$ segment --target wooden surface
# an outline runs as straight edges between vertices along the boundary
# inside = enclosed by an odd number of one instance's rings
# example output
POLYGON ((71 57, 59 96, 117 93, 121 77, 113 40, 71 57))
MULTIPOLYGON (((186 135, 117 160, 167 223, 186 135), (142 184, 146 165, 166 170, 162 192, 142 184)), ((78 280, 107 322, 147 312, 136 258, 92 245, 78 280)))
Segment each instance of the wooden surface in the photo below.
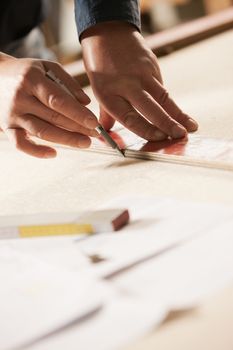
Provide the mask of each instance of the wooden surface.
POLYGON ((165 54, 187 46, 191 44, 195 43, 231 28, 233 28, 233 7, 231 8, 213 15, 211 15, 188 22, 184 24, 179 25, 171 29, 169 29, 147 37, 147 42, 149 46, 156 55, 161 56, 165 54))
MULTIPOLYGON (((224 203, 233 206, 233 173, 231 172, 146 161, 128 160, 79 151, 65 150, 59 150, 59 156, 53 160, 38 160, 17 152, 1 134, 0 139, 0 159, 1 163, 0 182, 0 206, 2 215, 8 215, 44 212, 69 211, 91 209, 115 197, 139 194, 145 195, 168 196, 179 199, 188 199, 196 201, 224 203)), ((233 83, 232 79, 233 65, 233 31, 228 31, 218 36, 181 50, 161 59, 160 62, 166 86, 176 100, 182 107, 199 121, 200 125, 199 134, 209 136, 227 138, 233 138, 233 83)), ((174 317, 149 336, 126 349, 128 350, 183 350, 190 349, 233 350, 232 315, 233 289, 230 288, 205 301, 194 313, 185 314, 174 317)), ((97 112, 97 103, 93 99, 92 108, 97 112)), ((86 90, 91 94, 90 89, 86 90)))
POLYGON ((233 1, 231 0, 204 0, 204 3, 207 13, 214 13, 218 11, 222 10, 233 5, 233 1))
MULTIPOLYGON (((140 3, 141 10, 142 12, 146 11, 150 11, 156 3, 157 2, 158 2, 162 0, 141 0, 140 3)), ((176 5, 185 4, 189 2, 191 0, 170 0, 171 4, 176 5)))
MULTIPOLYGON (((232 5, 232 0, 203 0, 205 8, 208 14, 209 13, 213 13, 219 11, 228 7, 232 5)), ((149 11, 156 3, 160 1, 161 3, 161 0, 141 0, 141 7, 142 11, 149 11)), ((175 5, 188 4, 186 3, 192 2, 189 0, 170 0, 171 3, 175 5)))

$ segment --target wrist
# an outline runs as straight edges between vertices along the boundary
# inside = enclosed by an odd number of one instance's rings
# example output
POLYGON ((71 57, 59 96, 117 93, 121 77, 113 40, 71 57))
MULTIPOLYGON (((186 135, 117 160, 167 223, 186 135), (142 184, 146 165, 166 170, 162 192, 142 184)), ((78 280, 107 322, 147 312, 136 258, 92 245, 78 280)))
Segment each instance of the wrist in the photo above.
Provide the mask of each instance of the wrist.
POLYGON ((90 27, 83 32, 80 38, 81 42, 87 38, 94 37, 106 37, 104 36, 110 37, 115 34, 119 35, 122 33, 129 33, 138 32, 138 29, 132 24, 128 22, 122 21, 105 21, 107 22, 102 22, 90 27))

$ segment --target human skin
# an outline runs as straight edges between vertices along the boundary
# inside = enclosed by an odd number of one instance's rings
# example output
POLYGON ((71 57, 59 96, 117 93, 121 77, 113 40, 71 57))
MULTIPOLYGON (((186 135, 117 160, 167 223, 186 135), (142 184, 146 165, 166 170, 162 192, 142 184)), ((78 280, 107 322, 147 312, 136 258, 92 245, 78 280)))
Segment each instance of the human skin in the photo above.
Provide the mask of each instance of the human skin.
POLYGON ((44 140, 61 144, 72 147, 85 148, 90 146, 91 142, 90 136, 96 136, 97 134, 94 128, 98 125, 98 121, 92 112, 85 107, 90 101, 89 97, 83 92, 78 82, 66 73, 59 64, 52 62, 30 59, 17 59, 7 55, 0 53, 0 127, 5 133, 18 150, 22 151, 30 155, 41 158, 52 158, 56 156, 56 150, 51 147, 36 144, 31 138, 33 136, 44 140), (47 70, 52 70, 55 74, 69 89, 74 96, 73 97, 63 91, 63 89, 45 76, 47 70))
POLYGON ((188 132, 192 132, 197 130, 198 126, 197 122, 181 110, 171 98, 163 85, 162 77, 156 56, 153 53, 146 45, 145 39, 141 35, 134 26, 124 22, 113 21, 109 22, 100 23, 86 30, 81 37, 81 41, 85 66, 91 85, 100 105, 100 121, 106 129, 110 129, 113 125, 115 120, 117 120, 130 130, 143 138, 147 140, 154 141, 165 139, 169 136, 174 139, 186 136, 188 132))
MULTIPOLYGON (((146 47, 145 41, 135 27, 124 22, 115 21, 98 24, 86 30, 81 38, 85 66, 94 92, 100 104, 100 121, 106 129, 110 129, 116 120, 122 123, 125 127, 147 140, 155 141, 164 139, 168 137, 179 138, 186 136, 187 132, 197 131, 198 125, 194 120, 182 111, 170 97, 163 85, 162 77, 156 57, 151 50, 146 47)), ((35 136, 40 139, 79 148, 89 147, 91 142, 90 136, 98 136, 94 129, 98 124, 98 120, 86 106, 90 101, 87 95, 82 91, 78 82, 66 73, 58 63, 29 59, 19 59, 0 53, 0 130, 2 129, 17 149, 35 157, 44 158, 51 158, 57 156, 54 148, 34 143, 31 137, 35 136), (74 97, 74 99, 55 83, 44 76, 48 70, 52 70, 59 79, 67 86, 74 97)))

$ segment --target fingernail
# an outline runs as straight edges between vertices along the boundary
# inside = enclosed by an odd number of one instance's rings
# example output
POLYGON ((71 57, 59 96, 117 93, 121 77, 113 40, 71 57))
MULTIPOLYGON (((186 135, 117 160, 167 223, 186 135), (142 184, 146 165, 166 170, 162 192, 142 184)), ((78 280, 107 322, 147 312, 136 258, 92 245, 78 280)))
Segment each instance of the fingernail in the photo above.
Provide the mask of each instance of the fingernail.
POLYGON ((164 133, 158 130, 156 132, 155 130, 154 137, 155 141, 161 141, 167 138, 167 135, 164 133))
POLYGON ((190 118, 189 118, 186 123, 187 127, 189 131, 196 131, 198 128, 198 124, 194 119, 190 118))
POLYGON ((172 137, 176 139, 177 138, 181 138, 185 136, 187 132, 186 129, 181 126, 177 124, 173 126, 172 131, 172 137))
POLYGON ((98 132, 94 129, 90 131, 90 136, 93 137, 97 137, 98 138, 100 136, 98 132))
POLYGON ((98 126, 98 122, 97 119, 90 116, 88 116, 87 118, 86 116, 85 122, 85 126, 90 129, 93 129, 97 127, 98 126))

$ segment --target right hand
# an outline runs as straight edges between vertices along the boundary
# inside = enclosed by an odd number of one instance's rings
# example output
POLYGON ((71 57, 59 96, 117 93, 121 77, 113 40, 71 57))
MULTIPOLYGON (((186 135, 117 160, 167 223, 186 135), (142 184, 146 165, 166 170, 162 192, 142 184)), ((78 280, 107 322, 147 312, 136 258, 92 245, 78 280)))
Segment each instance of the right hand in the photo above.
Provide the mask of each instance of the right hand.
POLYGON ((110 21, 97 24, 85 30, 81 37, 81 41, 84 61, 85 65, 93 91, 100 105, 100 122, 103 127, 108 130, 113 126, 115 120, 117 120, 128 129, 148 141, 158 141, 166 139, 168 137, 175 139, 187 136, 187 132, 193 132, 197 130, 198 126, 197 122, 181 110, 175 102, 169 95, 167 91, 163 85, 162 78, 157 58, 147 45, 145 40, 135 27, 127 23, 120 21, 110 21))
POLYGON ((67 73, 62 68, 58 63, 32 59, 17 59, 0 53, 0 127, 5 133, 18 150, 22 151, 30 155, 41 158, 51 158, 56 156, 56 152, 54 148, 43 145, 36 144, 29 138, 33 136, 48 141, 73 147, 84 148, 89 147, 91 143, 90 136, 96 136, 95 128, 98 124, 98 120, 92 112, 84 106, 90 102, 89 97, 85 94, 78 83, 67 73), (75 98, 69 95, 59 86, 45 76, 47 70, 53 71, 56 76, 67 86, 75 98))

